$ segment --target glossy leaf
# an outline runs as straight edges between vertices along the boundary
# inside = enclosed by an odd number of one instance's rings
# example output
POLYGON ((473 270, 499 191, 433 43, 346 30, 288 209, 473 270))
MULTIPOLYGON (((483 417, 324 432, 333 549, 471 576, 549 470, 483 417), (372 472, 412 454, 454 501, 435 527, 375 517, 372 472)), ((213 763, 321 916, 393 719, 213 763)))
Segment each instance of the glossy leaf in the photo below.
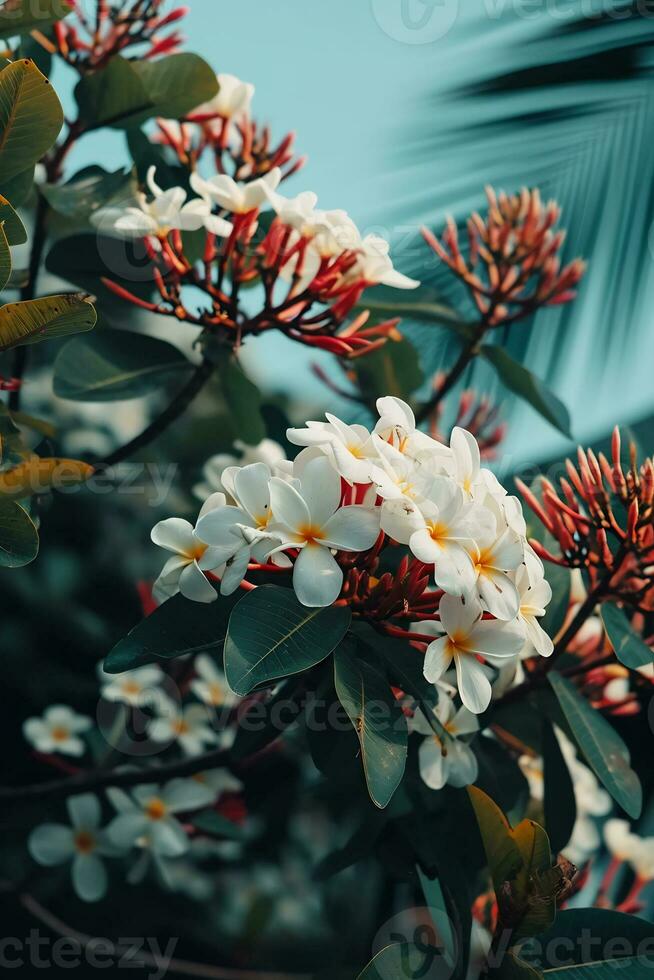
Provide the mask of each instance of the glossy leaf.
POLYGON ((93 329, 97 320, 97 315, 89 296, 82 294, 62 294, 29 301, 8 304, 0 309, 0 350, 6 350, 18 346, 35 343, 44 340, 64 337, 70 334, 83 332, 93 329))
POLYGON ((9 245, 13 246, 26 243, 28 239, 27 232, 21 219, 7 198, 0 195, 0 221, 9 245))
POLYGON ((406 765, 408 736, 406 720, 395 698, 385 675, 369 655, 365 647, 353 640, 342 644, 334 655, 334 676, 337 695, 355 729, 361 749, 361 758, 368 790, 372 800, 380 809, 387 806, 402 779, 406 765))
POLYGON ((352 616, 348 607, 308 608, 300 604, 291 589, 267 585, 246 594, 237 605, 230 619, 225 648, 225 673, 231 689, 239 695, 247 695, 258 686, 307 670, 324 660, 338 645, 346 634, 352 616))
POLYGON ((0 73, 0 187, 5 194, 9 193, 4 182, 26 171, 36 163, 54 143, 63 123, 63 111, 57 95, 49 82, 30 59, 25 59, 8 65, 0 73))
POLYGON ((22 567, 35 559, 38 553, 39 545, 38 533, 33 522, 22 506, 10 499, 0 497, 0 566, 8 568, 22 567))
POLYGON ((541 969, 547 978, 575 976, 575 967, 583 967, 585 972, 579 974, 585 980, 595 980, 594 969, 607 969, 606 960, 621 964, 624 978, 641 977, 641 972, 632 973, 632 967, 637 965, 632 958, 638 956, 641 968, 647 968, 649 977, 654 970, 654 925, 639 917, 601 908, 574 908, 560 912, 552 926, 533 940, 527 940, 521 950, 521 956, 536 968, 541 969))
POLYGON ((543 382, 522 365, 516 361, 502 348, 485 344, 481 349, 481 354, 495 369, 502 383, 512 392, 527 402, 552 425, 570 439, 570 420, 567 408, 563 404, 546 386, 543 382))
POLYGON ((514 838, 512 829, 503 812, 489 796, 476 787, 468 787, 468 793, 472 803, 481 835, 496 895, 501 895, 505 883, 514 879, 524 867, 523 856, 514 838))
POLYGON ((556 672, 550 672, 548 676, 574 737, 586 760, 600 781, 618 804, 634 819, 640 815, 642 808, 642 788, 638 777, 631 767, 629 750, 609 722, 584 699, 570 681, 556 672))
POLYGON ((552 851, 557 855, 569 843, 576 820, 576 802, 572 778, 562 752, 552 724, 545 719, 543 723, 543 732, 542 745, 544 769, 543 773, 544 793, 544 808, 545 826, 551 843, 552 851))
POLYGON ((239 597, 239 593, 229 597, 218 597, 215 602, 208 604, 196 603, 178 594, 166 601, 132 629, 129 634, 114 647, 105 659, 104 668, 107 673, 117 674, 141 665, 161 659, 169 660, 183 655, 204 652, 220 654, 225 638, 230 615, 239 597))
POLYGON ((47 200, 52 210, 68 219, 88 222, 91 215, 102 207, 107 206, 114 198, 122 196, 131 199, 132 195, 130 188, 132 180, 131 175, 121 170, 109 172, 100 167, 88 167, 78 173, 65 184, 45 184, 40 187, 40 191, 47 200))
POLYGON ((634 629, 623 610, 611 603, 604 603, 601 608, 601 616, 610 642, 619 661, 628 668, 636 670, 642 667, 650 666, 654 661, 654 652, 650 647, 634 629))
POLYGON ((64 0, 12 0, 3 5, 0 9, 0 38, 9 38, 36 30, 43 32, 55 22, 66 16, 73 9, 72 5, 64 0))
POLYGON ((60 352, 55 363, 54 376, 54 392, 59 397, 77 401, 92 402, 115 401, 143 396, 165 384, 170 378, 191 369, 190 363, 176 348, 164 341, 145 335, 111 329, 103 329, 95 334, 70 341, 60 352))
POLYGON ((420 947, 411 943, 403 943, 386 947, 380 951, 359 976, 356 980, 407 980, 414 977, 446 976, 449 965, 440 966, 436 965, 442 956, 437 949, 420 947))

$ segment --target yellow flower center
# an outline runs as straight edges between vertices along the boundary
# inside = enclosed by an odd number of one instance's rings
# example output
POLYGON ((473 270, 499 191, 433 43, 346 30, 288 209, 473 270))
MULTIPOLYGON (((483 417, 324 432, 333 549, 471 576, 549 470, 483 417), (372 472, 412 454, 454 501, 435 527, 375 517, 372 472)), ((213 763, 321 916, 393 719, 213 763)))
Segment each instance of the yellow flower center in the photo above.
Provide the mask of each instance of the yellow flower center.
POLYGON ((56 742, 63 742, 67 740, 70 736, 70 731, 63 726, 57 726, 52 729, 51 734, 52 739, 56 742))
POLYGON ((96 845, 95 839, 91 833, 84 830, 82 830, 77 832, 74 838, 74 843, 77 850, 80 854, 86 855, 92 853, 96 845))
POLYGON ((188 724, 183 718, 176 720, 173 724, 173 730, 176 735, 182 735, 188 733, 190 729, 188 724))
POLYGON ((310 524, 302 525, 298 528, 298 533, 303 539, 306 544, 314 544, 319 543, 324 539, 324 535, 320 526, 310 524))
POLYGON ((351 455, 357 459, 361 459, 365 458, 360 446, 354 445, 347 445, 347 449, 351 455))
POLYGON ((167 808, 164 802, 159 797, 152 798, 146 805, 145 810, 147 815, 151 820, 156 821, 163 819, 167 812, 167 808))
POLYGON ((449 528, 444 524, 436 522, 428 524, 430 535, 433 540, 438 543, 448 538, 449 534, 449 528))

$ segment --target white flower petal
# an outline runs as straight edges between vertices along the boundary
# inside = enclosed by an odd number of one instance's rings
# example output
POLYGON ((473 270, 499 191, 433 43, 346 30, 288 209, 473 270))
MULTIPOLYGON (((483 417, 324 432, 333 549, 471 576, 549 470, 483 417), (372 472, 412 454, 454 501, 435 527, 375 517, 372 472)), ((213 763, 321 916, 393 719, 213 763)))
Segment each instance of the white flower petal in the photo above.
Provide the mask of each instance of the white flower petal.
POLYGON ((314 544, 309 544, 301 550, 295 563, 293 573, 293 587, 300 602, 304 605, 310 607, 322 607, 331 605, 338 597, 342 587, 343 573, 328 549, 314 544))

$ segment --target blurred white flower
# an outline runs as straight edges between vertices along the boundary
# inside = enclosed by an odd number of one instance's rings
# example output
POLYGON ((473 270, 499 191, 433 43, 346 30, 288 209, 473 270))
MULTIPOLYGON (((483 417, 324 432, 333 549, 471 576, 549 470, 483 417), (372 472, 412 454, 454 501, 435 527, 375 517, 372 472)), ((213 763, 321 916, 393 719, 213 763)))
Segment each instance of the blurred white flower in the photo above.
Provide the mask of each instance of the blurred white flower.
POLYGON ((127 704, 134 707, 141 707, 152 702, 153 694, 158 697, 161 693, 159 687, 165 675, 158 665, 149 665, 127 671, 119 675, 110 675, 104 671, 102 661, 98 666, 98 672, 101 685, 101 695, 105 700, 127 704))
POLYGON ((460 789, 475 782, 478 774, 478 765, 476 757, 468 744, 458 737, 479 732, 479 723, 476 715, 463 706, 456 710, 451 696, 441 690, 438 703, 434 713, 443 727, 452 737, 445 745, 436 734, 423 710, 418 709, 410 722, 410 730, 426 736, 419 749, 419 765, 421 776, 426 785, 435 790, 441 789, 447 784, 460 789))
POLYGON ((211 101, 201 104, 189 116, 205 116, 215 114, 227 119, 237 118, 249 112, 250 104, 255 92, 255 88, 253 84, 242 81, 232 74, 226 73, 218 73, 217 78, 220 89, 211 101))
POLYGON ((107 875, 102 858, 117 856, 121 853, 110 842, 106 831, 100 830, 101 808, 98 798, 92 794, 83 794, 70 799, 66 802, 72 826, 50 823, 44 824, 34 829, 28 840, 28 850, 37 863, 49 867, 72 862, 72 879, 75 892, 83 901, 92 902, 100 900, 107 892, 107 875))
POLYGON ((281 172, 279 168, 274 168, 263 177, 244 183, 239 183, 227 175, 223 174, 216 175, 207 180, 203 178, 196 172, 191 176, 190 181, 192 187, 207 204, 212 203, 234 214, 245 214, 258 209, 268 200, 268 191, 276 189, 281 179, 281 172))
POLYGON ((92 728, 93 722, 88 716, 78 714, 68 706, 60 705, 52 705, 46 709, 42 718, 33 717, 26 720, 22 727, 23 735, 37 751, 47 754, 55 752, 77 757, 82 756, 85 750, 84 741, 78 736, 92 728))
POLYGON ((159 717, 152 719, 148 727, 148 736, 155 742, 168 744, 177 743, 187 756, 200 755, 207 746, 214 745, 217 741, 217 733, 211 728, 211 719, 205 706, 197 704, 182 707, 171 701, 160 707, 162 713, 159 717))
POLYGON ((200 654, 196 657, 194 665, 197 676, 191 682, 190 688, 194 695, 206 705, 216 708, 230 708, 240 700, 229 688, 223 671, 219 669, 214 660, 208 654, 200 654))
POLYGON ((225 492, 225 488, 222 483, 222 475, 227 468, 237 465, 247 465, 258 462, 262 462, 268 465, 272 471, 285 457, 284 451, 278 443, 270 439, 266 438, 256 445, 249 445, 239 440, 234 442, 234 448, 239 453, 239 457, 227 453, 214 455, 206 462, 203 468, 203 482, 195 485, 193 489, 194 495, 204 502, 213 492, 225 492))
POLYGON ((189 845, 189 839, 176 814, 189 812, 210 805, 215 799, 214 791, 208 786, 191 779, 174 779, 161 788, 154 784, 138 786, 129 795, 116 788, 107 789, 107 794, 118 813, 107 828, 109 840, 118 847, 129 848, 138 844, 145 845, 152 851, 164 857, 175 857, 187 852, 189 845))

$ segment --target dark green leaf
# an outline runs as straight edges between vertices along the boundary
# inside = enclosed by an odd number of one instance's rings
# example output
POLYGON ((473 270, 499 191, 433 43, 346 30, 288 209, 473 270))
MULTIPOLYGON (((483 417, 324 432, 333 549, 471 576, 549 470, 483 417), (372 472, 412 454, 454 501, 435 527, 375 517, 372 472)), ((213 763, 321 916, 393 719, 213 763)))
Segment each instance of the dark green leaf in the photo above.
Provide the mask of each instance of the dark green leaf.
POLYGON ((357 980, 407 980, 411 978, 430 977, 432 970, 436 977, 449 968, 447 964, 443 966, 437 965, 441 955, 439 950, 431 948, 418 948, 415 944, 404 943, 387 947, 375 956, 362 973, 358 976, 357 980))
POLYGON ((38 553, 39 545, 38 533, 33 522, 23 507, 14 501, 0 496, 0 566, 8 568, 16 568, 28 564, 35 559, 38 553))
POLYGON ((28 239, 27 232, 22 221, 9 201, 0 194, 0 221, 7 239, 8 245, 13 246, 26 243, 28 239))
POLYGON ((9 179, 21 174, 36 163, 54 143, 63 123, 63 113, 58 97, 49 82, 29 58, 8 65, 0 73, 0 188, 5 195, 9 194, 6 183, 9 179))
POLYGON ((204 652, 220 653, 225 639, 229 617, 239 597, 237 593, 229 597, 219 597, 215 602, 208 604, 197 603, 178 595, 166 601, 138 625, 111 650, 104 663, 106 673, 118 674, 134 667, 153 662, 158 658, 171 659, 186 654, 204 652))
POLYGON ((640 815, 642 808, 642 788, 638 777, 631 767, 629 750, 610 724, 599 712, 590 706, 570 681, 556 672, 550 672, 548 676, 574 737, 586 760, 598 778, 619 805, 634 819, 640 815))
POLYGON ((601 961, 610 959, 623 965, 625 980, 642 974, 631 972, 630 957, 639 956, 642 964, 646 964, 651 977, 654 967, 654 926, 644 919, 610 910, 595 908, 568 909, 559 913, 555 922, 547 931, 526 942, 521 949, 521 956, 536 968, 543 969, 547 977, 556 977, 559 972, 565 977, 574 975, 573 967, 587 965, 589 969, 581 975, 584 980, 595 980, 590 968, 603 967, 601 961))
POLYGON ((239 695, 248 695, 255 687, 307 670, 324 660, 335 648, 346 634, 351 618, 349 607, 332 606, 324 608, 308 608, 300 604, 291 589, 266 585, 246 594, 237 605, 231 617, 225 648, 225 673, 231 689, 239 695))
POLYGON ((388 681, 362 643, 352 639, 339 647, 334 656, 334 673, 336 692, 354 727, 361 747, 361 757, 369 793, 376 806, 383 808, 388 805, 403 776, 406 764, 408 736, 406 719, 392 692, 388 681))
MULTIPOLYGON (((266 437, 266 431, 261 412, 261 396, 257 387, 245 374, 234 354, 221 349, 218 353, 217 362, 216 383, 239 436, 247 445, 256 445, 266 437)), ((213 356, 212 351, 208 350, 209 356, 213 356)))
POLYGON ((0 291, 4 289, 10 279, 12 271, 12 260, 10 247, 4 229, 0 225, 0 291))
POLYGON ((54 373, 54 392, 59 397, 79 401, 95 402, 112 401, 139 397, 157 389, 172 377, 191 369, 189 362, 176 348, 166 342, 149 336, 112 329, 104 329, 88 337, 78 338, 66 344, 56 359, 54 373))
POLYGON ((88 220, 93 213, 108 204, 121 194, 131 198, 130 187, 132 176, 121 171, 108 172, 99 167, 89 167, 81 171, 65 184, 44 184, 39 188, 53 211, 71 220, 88 220))
POLYGON ((34 185, 34 175, 35 167, 32 163, 32 165, 10 179, 2 181, 2 190, 5 197, 12 202, 13 207, 19 207, 25 204, 31 193, 34 185))
POLYGON ((417 351, 410 341, 405 338, 399 341, 390 340, 382 347, 355 361, 354 366, 363 396, 371 404, 378 398, 387 395, 392 395, 408 401, 412 393, 422 385, 424 378, 417 351))
POLYGON ((552 724, 545 719, 543 723, 542 745, 544 768, 543 776, 544 782, 544 807, 545 827, 549 836, 553 853, 558 854, 570 841, 576 819, 576 802, 573 783, 552 724))
POLYGON ((33 30, 44 32, 50 25, 66 16, 74 8, 65 0, 12 0, 3 5, 0 9, 0 38, 7 38, 22 34, 27 34, 33 30))
POLYGON ((513 359, 504 349, 495 346, 485 345, 481 349, 481 354, 496 370, 503 384, 511 391, 527 402, 552 425, 571 439, 569 414, 562 402, 549 390, 543 382, 522 365, 513 359))
POLYGON ((244 835, 243 829, 232 821, 213 810, 206 810, 194 815, 191 820, 192 825, 195 829, 212 837, 239 841, 243 839, 244 835))
POLYGON ((651 665, 654 661, 654 652, 636 631, 632 627, 624 611, 614 604, 606 603, 601 606, 601 616, 610 642, 619 661, 627 667, 635 670, 639 668, 651 665))
POLYGON ((236 762, 262 751, 279 738, 286 728, 296 722, 301 712, 299 692, 304 690, 300 678, 295 677, 279 685, 279 690, 267 698, 245 702, 238 710, 235 738, 230 753, 231 758, 236 762))

